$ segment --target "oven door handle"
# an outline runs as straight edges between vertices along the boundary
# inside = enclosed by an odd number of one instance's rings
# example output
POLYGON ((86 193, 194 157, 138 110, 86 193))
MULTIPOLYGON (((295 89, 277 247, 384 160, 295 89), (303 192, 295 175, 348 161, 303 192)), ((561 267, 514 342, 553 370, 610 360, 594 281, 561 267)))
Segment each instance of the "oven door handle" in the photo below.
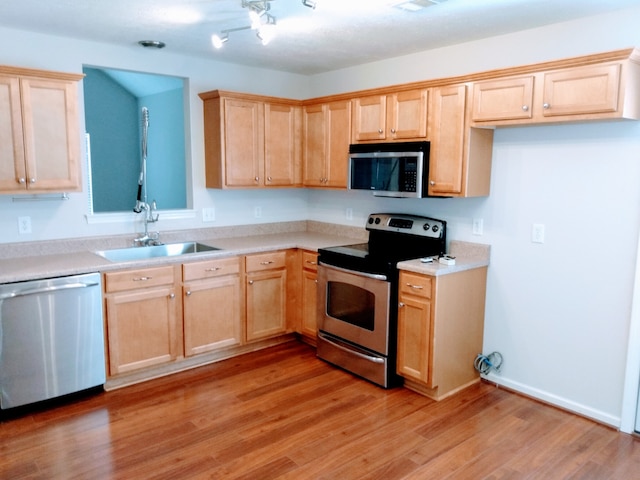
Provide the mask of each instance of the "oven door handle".
POLYGON ((382 274, 375 274, 366 272, 362 272, 339 267, 321 262, 319 262, 319 265, 329 268, 337 270, 342 272, 365 277, 377 280, 386 281, 388 280, 387 276, 382 274))
POLYGON ((385 360, 382 358, 362 353, 353 349, 348 348, 334 341, 325 335, 321 332, 318 332, 318 337, 329 343, 333 346, 342 350, 350 354, 361 358, 374 363, 383 364, 385 360))

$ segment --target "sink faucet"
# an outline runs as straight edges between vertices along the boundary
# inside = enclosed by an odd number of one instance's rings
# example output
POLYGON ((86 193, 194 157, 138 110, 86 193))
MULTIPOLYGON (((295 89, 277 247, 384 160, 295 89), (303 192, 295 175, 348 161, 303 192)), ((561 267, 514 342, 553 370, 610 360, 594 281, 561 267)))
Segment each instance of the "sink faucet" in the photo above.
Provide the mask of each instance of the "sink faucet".
POLYGON ((159 239, 159 232, 150 233, 148 229, 148 224, 157 222, 159 218, 159 214, 154 214, 157 208, 155 199, 150 205, 145 202, 139 202, 136 208, 140 208, 138 212, 143 212, 144 216, 143 218, 144 222, 144 234, 134 239, 134 246, 146 246, 161 245, 162 243, 159 239))

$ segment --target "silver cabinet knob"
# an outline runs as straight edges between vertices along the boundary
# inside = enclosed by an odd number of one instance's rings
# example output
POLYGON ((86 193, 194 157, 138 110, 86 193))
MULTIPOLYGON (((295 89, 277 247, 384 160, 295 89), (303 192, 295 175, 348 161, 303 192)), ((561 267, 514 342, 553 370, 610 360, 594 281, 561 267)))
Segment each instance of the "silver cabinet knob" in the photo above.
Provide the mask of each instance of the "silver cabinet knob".
POLYGON ((34 178, 30 178, 29 182, 32 184, 36 183, 36 179, 34 178))
POLYGON ((175 298, 175 294, 173 293, 172 292, 169 296, 170 299, 174 299, 175 298))
POLYGON ((258 182, 259 181, 259 177, 257 176, 255 177, 254 178, 255 182, 258 182))
POLYGON ((522 110, 526 112, 526 111, 530 110, 529 109, 528 105, 523 105, 522 108, 522 110))
POLYGON ((399 302, 398 305, 401 309, 403 307, 406 305, 402 302, 399 302))
POLYGON ((548 103, 543 103, 543 107, 544 109, 548 109, 550 108, 550 104, 548 103))
POLYGON ((397 133, 395 132, 397 131, 393 128, 389 131, 393 134, 397 133))
POLYGON ((20 184, 24 184, 26 183, 26 179, 24 177, 20 177, 18 180, 18 181, 20 184))
POLYGON ((191 296, 192 292, 189 290, 185 292, 186 296, 191 296))
POLYGON ((255 282, 253 280, 249 280, 248 284, 249 282, 249 285, 251 285, 255 282))
POLYGON ((428 183, 432 186, 435 186, 435 181, 431 180, 433 181, 431 181, 428 183))
POLYGON ((378 129, 378 133, 381 134, 383 133, 383 129, 378 129))
POLYGON ((268 176, 267 179, 270 183, 272 181, 272 177, 270 176, 268 176))

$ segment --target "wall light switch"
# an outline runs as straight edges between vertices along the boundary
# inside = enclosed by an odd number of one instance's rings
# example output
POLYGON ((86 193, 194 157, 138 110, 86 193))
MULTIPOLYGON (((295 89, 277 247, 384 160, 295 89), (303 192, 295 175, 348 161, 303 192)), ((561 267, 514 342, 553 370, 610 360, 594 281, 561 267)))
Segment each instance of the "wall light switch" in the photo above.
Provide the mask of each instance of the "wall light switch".
POLYGON ((483 219, 479 218, 474 218, 473 221, 472 229, 472 233, 475 235, 483 235, 483 219))
POLYGON ((353 220, 353 212, 352 208, 346 208, 345 213, 345 218, 348 220, 353 220))
POLYGON ((203 222, 211 222, 215 221, 215 208, 213 207, 209 207, 207 208, 203 208, 202 212, 202 216, 203 222))

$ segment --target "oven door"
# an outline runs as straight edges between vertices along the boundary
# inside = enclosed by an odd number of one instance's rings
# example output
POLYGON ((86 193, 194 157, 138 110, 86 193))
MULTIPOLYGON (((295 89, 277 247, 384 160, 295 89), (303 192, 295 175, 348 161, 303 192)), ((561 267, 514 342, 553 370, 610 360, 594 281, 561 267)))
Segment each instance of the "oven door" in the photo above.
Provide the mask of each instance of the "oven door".
POLYGON ((382 276, 345 270, 320 263, 318 270, 318 329, 320 333, 324 332, 356 345, 385 356, 389 355, 389 327, 391 283, 382 276))

